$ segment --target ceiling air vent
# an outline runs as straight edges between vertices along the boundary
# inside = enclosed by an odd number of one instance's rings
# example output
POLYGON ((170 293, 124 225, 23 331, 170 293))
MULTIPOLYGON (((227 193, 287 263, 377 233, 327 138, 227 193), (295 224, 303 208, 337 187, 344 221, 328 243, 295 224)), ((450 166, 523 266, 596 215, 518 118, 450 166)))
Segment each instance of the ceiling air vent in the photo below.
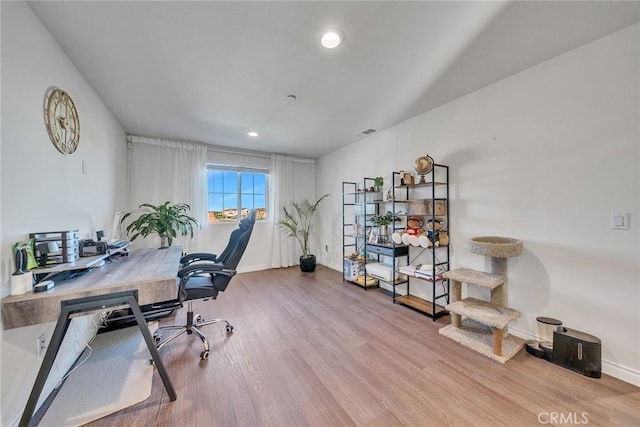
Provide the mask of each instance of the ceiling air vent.
POLYGON ((376 129, 368 128, 370 129, 362 130, 360 134, 364 135, 368 135, 373 133, 376 132, 376 129))

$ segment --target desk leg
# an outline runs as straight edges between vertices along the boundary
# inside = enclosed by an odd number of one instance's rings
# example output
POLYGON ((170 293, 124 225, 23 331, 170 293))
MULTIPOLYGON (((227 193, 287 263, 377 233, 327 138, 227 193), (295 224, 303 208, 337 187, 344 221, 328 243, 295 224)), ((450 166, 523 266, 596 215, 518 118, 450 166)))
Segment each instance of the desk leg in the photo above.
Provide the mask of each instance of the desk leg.
POLYGON ((34 412, 42 391, 55 360, 71 320, 71 314, 95 311, 113 307, 126 305, 130 306, 149 350, 154 363, 157 368, 171 401, 176 400, 177 396, 173 386, 162 362, 152 337, 136 299, 137 291, 126 291, 105 295, 101 295, 62 301, 61 306, 61 313, 56 324, 52 337, 20 421, 19 427, 30 427, 39 423, 46 410, 38 412, 39 417, 34 417, 34 412))
POLYGON ((36 408, 37 403, 52 367, 70 322, 70 313, 69 308, 64 306, 57 322, 50 342, 41 365, 19 424, 20 427, 26 427, 39 424, 40 419, 33 419, 34 412, 36 408))
POLYGON ((155 344, 140 308, 136 301, 131 297, 133 301, 130 306, 134 314, 139 327, 146 342, 152 358, 171 401, 177 400, 177 395, 168 375, 162 362, 155 344))

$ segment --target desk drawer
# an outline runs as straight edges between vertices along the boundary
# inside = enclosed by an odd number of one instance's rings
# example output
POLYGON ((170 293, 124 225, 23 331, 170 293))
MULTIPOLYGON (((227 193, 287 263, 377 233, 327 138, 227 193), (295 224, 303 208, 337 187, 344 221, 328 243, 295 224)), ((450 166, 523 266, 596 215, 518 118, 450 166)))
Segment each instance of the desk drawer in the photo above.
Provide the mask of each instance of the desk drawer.
POLYGON ((387 256, 396 257, 403 256, 408 254, 408 246, 397 246, 394 248, 391 246, 384 245, 366 244, 366 252, 376 254, 387 256))

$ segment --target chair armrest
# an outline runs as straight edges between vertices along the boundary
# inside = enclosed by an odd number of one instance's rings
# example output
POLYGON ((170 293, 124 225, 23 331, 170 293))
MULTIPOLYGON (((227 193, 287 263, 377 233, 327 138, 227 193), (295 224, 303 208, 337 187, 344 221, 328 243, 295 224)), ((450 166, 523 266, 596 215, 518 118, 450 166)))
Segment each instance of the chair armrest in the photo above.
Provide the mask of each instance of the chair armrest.
POLYGON ((194 262, 183 268, 178 272, 178 277, 182 279, 201 274, 222 274, 231 277, 237 274, 235 270, 226 269, 223 264, 211 262, 203 261, 198 262, 194 262))
POLYGON ((181 258, 180 263, 185 266, 197 261, 217 261, 217 255, 210 253, 192 253, 186 255, 181 258))
POLYGON ((186 288, 187 284, 191 278, 205 274, 209 274, 211 277, 211 281, 217 275, 222 275, 232 277, 236 274, 236 270, 226 269, 223 264, 203 261, 199 262, 195 262, 181 269, 178 273, 179 280, 178 293, 178 297, 180 301, 186 300, 187 296, 186 288))

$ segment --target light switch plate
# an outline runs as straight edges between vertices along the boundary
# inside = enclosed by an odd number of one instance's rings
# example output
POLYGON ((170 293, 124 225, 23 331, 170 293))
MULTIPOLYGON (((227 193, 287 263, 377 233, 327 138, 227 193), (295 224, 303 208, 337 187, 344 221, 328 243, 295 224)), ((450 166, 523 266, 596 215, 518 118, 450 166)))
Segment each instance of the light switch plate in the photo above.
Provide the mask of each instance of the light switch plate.
POLYGON ((615 213, 615 212, 611 214, 611 230, 628 230, 629 226, 630 214, 628 213, 615 213))

